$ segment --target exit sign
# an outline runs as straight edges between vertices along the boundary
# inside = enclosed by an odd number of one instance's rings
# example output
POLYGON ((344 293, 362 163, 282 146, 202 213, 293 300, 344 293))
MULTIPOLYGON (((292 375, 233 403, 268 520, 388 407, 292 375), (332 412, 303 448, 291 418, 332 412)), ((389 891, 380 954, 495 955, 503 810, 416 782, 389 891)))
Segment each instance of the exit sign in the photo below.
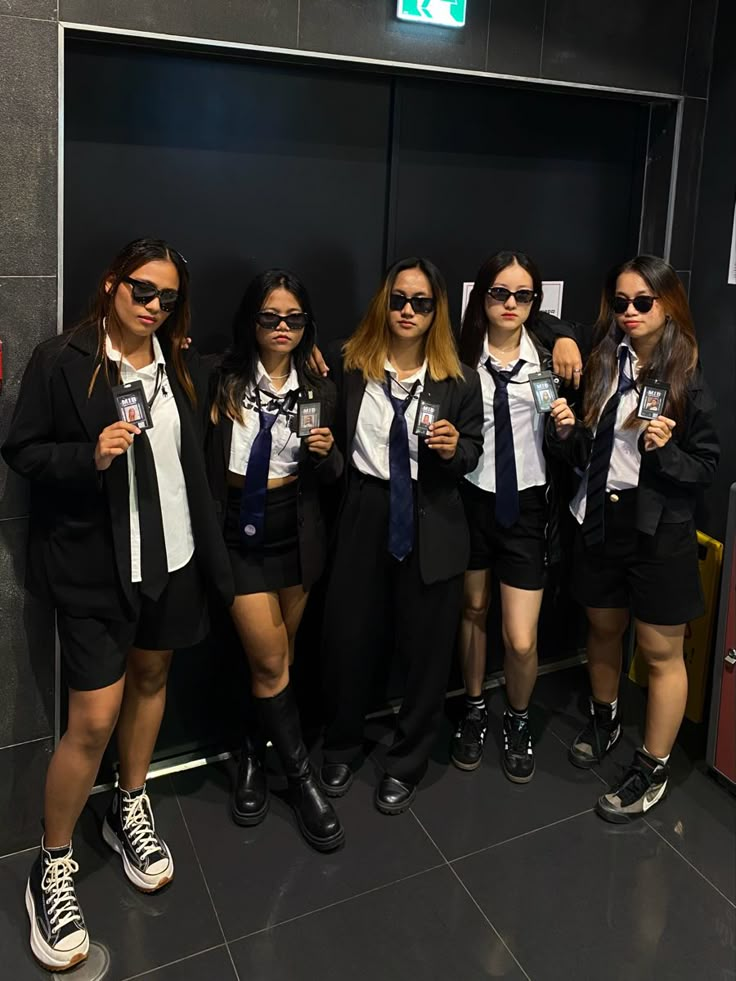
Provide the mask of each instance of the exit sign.
POLYGON ((397 17, 402 20, 422 23, 435 26, 461 28, 465 25, 466 18, 467 0, 398 0, 397 17))

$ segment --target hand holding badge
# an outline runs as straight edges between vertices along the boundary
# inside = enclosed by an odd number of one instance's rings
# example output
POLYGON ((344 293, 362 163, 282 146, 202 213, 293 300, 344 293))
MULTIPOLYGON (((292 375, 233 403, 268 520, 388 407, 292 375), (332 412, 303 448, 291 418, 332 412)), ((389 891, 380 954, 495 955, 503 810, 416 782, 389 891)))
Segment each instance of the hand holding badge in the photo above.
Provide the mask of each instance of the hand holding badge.
POLYGON ((637 417, 647 420, 653 420, 664 414, 663 413, 666 400, 669 389, 669 385, 658 381, 653 382, 646 382, 642 386, 637 413, 637 417))
POLYGON ((420 398, 416 414, 413 430, 414 435, 425 436, 429 435, 429 427, 437 421, 439 415, 440 405, 420 398))
POLYGON ((309 436, 312 430, 320 427, 322 411, 322 403, 318 400, 311 398, 297 403, 297 422, 296 433, 299 438, 304 438, 309 436))
POLYGON ((552 405, 558 397, 557 388, 558 381, 555 375, 549 371, 542 371, 542 372, 528 376, 534 400, 536 411, 539 413, 547 413, 551 411, 552 405))

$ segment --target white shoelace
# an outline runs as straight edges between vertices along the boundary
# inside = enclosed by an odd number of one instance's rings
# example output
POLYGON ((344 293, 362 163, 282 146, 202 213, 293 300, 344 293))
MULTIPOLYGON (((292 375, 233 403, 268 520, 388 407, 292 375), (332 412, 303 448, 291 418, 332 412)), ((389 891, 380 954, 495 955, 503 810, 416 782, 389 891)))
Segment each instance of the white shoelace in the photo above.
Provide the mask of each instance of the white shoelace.
POLYGON ((148 796, 145 792, 132 799, 123 797, 122 801, 123 813, 123 829, 128 836, 139 858, 143 861, 153 854, 162 851, 161 844, 155 832, 155 826, 148 796))
POLYGON ((81 929, 81 913, 74 889, 72 875, 79 871, 79 866, 71 857, 71 850, 67 856, 60 858, 52 858, 46 867, 41 884, 42 891, 46 894, 50 925, 53 934, 58 934, 61 929, 71 922, 78 921, 81 929))

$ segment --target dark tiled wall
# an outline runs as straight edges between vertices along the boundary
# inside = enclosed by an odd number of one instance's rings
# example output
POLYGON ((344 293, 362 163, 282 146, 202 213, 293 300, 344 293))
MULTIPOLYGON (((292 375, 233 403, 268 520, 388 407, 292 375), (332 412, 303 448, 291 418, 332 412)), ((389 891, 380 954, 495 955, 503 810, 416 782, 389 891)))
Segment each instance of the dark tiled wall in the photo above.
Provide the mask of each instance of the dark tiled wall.
MULTIPOLYGON (((253 0, 233 4, 230 0, 126 0, 0 0, 0 336, 5 346, 5 387, 0 399, 0 442, 5 435, 23 367, 34 344, 55 332, 57 237, 56 149, 57 135, 57 20, 170 35, 212 38, 259 45, 477 71, 688 94, 683 120, 684 148, 678 175, 672 256, 688 281, 702 137, 717 0, 670 0, 664 17, 662 0, 619 0, 614 4, 591 3, 587 0, 469 0, 468 24, 462 31, 425 29, 395 20, 395 0, 253 0)), ((34 606, 22 590, 28 504, 26 488, 0 465, 0 729, 0 854, 32 844, 36 837, 43 773, 52 744, 53 629, 48 613, 34 606)), ((671 146, 672 118, 666 112, 657 116, 663 132, 650 148, 652 162, 647 183, 646 240, 660 249, 666 220, 667 146, 671 146)), ((723 116, 723 125, 730 124, 734 105, 723 116)))

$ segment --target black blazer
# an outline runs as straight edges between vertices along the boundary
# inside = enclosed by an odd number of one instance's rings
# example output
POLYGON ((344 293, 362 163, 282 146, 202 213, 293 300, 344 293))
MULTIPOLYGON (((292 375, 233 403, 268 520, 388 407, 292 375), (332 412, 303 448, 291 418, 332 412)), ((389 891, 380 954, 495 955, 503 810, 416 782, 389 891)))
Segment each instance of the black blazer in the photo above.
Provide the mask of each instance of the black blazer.
MULTIPOLYGON (((97 334, 94 327, 84 327, 45 341, 36 348, 24 374, 9 433, 1 452, 10 467, 31 482, 32 501, 28 575, 29 587, 72 615, 124 620, 133 614, 131 572, 128 470, 126 455, 116 458, 106 471, 98 472, 93 461, 99 432, 119 419, 102 365, 90 398, 87 393, 97 360, 97 334)), ((196 353, 191 349, 183 354, 198 393, 199 407, 192 407, 172 368, 167 375, 179 413, 181 425, 181 459, 186 485, 197 561, 207 585, 229 606, 233 597, 232 575, 207 481, 203 455, 203 408, 207 395, 207 376, 196 353)), ((168 362, 171 347, 164 333, 158 338, 168 362)), ((115 366, 107 365, 113 378, 115 366)))
MULTIPOLYGON (((318 457, 308 450, 306 443, 302 441, 299 454, 297 510, 298 514, 298 542, 303 586, 308 591, 320 577, 326 563, 327 535, 321 500, 321 488, 336 483, 343 471, 343 455, 336 444, 325 458, 318 457)), ((221 527, 224 523, 227 505, 228 487, 226 478, 230 459, 233 422, 225 416, 218 424, 210 423, 207 430, 206 445, 207 472, 221 527)), ((333 428, 336 414, 337 392, 331 381, 321 380, 310 387, 322 402, 321 426, 333 428)))
MULTIPOLYGON (((645 452, 643 434, 639 440, 641 463, 637 496, 636 527, 642 533, 654 535, 660 523, 684 522, 693 519, 696 507, 698 489, 706 487, 712 482, 721 454, 715 423, 715 405, 699 365, 688 384, 684 423, 675 427, 671 440, 662 448, 645 452)), ((551 418, 546 428, 546 440, 549 452, 582 472, 589 463, 594 437, 593 432, 578 420, 567 440, 559 440, 551 418)), ((584 394, 582 388, 578 395, 578 404, 582 407, 584 394)))
MULTIPOLYGON (((447 580, 466 571, 470 553, 469 533, 459 490, 459 479, 476 467, 482 451, 483 404, 479 377, 476 371, 463 366, 464 380, 433 381, 428 377, 421 397, 440 405, 438 418, 451 421, 460 433, 456 454, 447 462, 419 440, 417 492, 418 520, 417 543, 421 576, 425 585, 447 580)), ((349 461, 360 409, 366 385, 362 373, 354 370, 344 371, 342 357, 332 348, 328 353, 332 379, 336 383, 339 395, 338 416, 335 427, 335 437, 344 454, 345 460, 349 461)))

